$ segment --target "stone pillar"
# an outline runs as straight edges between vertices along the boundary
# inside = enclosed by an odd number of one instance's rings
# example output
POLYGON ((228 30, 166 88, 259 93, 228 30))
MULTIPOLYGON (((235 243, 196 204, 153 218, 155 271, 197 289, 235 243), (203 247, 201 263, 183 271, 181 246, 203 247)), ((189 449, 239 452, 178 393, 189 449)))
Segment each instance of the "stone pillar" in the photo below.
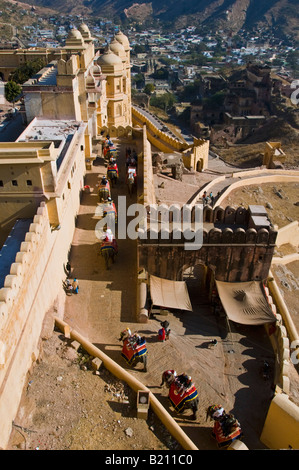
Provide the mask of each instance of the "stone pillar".
POLYGON ((147 323, 149 319, 149 313, 147 307, 146 309, 147 295, 147 284, 145 280, 138 277, 137 284, 137 318, 138 322, 143 323, 147 323))

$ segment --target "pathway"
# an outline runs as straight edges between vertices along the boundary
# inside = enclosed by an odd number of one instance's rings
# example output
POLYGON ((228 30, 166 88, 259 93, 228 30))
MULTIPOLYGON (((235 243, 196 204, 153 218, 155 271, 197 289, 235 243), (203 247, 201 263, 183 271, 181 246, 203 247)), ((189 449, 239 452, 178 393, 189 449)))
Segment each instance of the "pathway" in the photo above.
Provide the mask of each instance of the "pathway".
MULTIPOLYGON (((190 285, 190 295, 194 312, 183 312, 169 313, 167 317, 172 330, 170 340, 164 343, 157 342, 157 333, 164 316, 152 317, 147 324, 136 323, 136 242, 128 239, 118 240, 119 252, 116 263, 107 271, 104 265, 104 261, 99 254, 99 241, 95 235, 97 196, 96 191, 83 194, 72 246, 71 255, 72 276, 78 278, 80 285, 79 295, 67 297, 64 320, 123 367, 128 368, 121 356, 121 347, 118 339, 120 331, 128 326, 146 337, 149 351, 149 368, 147 373, 143 373, 141 364, 137 365, 135 370, 127 368, 150 389, 170 412, 166 390, 159 387, 162 372, 169 368, 175 368, 178 373, 186 372, 191 375, 198 388, 200 400, 200 411, 196 421, 190 421, 190 411, 183 417, 172 414, 199 449, 216 449, 216 445, 210 434, 212 422, 206 421, 206 409, 211 403, 222 403, 228 411, 233 411, 242 424, 245 434, 244 442, 250 449, 260 449, 264 447, 260 442, 259 438, 272 394, 271 383, 262 379, 260 369, 265 358, 271 363, 274 355, 263 328, 236 327, 233 332, 228 331, 225 318, 214 316, 204 294, 199 292, 190 285), (218 339, 218 344, 213 348, 208 347, 210 339, 218 339)), ((117 196, 127 193, 124 181, 125 171, 125 163, 124 148, 118 143, 120 154, 119 158, 121 170, 119 183, 112 191, 113 198, 117 203, 117 196)), ((105 167, 101 164, 86 173, 86 183, 94 189, 99 177, 105 173, 105 167)))

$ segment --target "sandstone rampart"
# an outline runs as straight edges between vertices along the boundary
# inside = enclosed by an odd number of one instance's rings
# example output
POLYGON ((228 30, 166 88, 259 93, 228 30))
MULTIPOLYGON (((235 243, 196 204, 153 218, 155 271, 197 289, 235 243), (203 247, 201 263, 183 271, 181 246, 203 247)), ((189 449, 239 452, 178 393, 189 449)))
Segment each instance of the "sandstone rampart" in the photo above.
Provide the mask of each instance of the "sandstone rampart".
POLYGON ((40 354, 40 344, 44 319, 50 308, 56 303, 58 311, 63 308, 64 297, 62 287, 62 283, 66 276, 64 267, 67 261, 67 254, 70 249, 74 230, 75 216, 79 203, 78 197, 77 206, 70 196, 66 207, 65 216, 61 225, 56 229, 51 228, 46 204, 42 202, 22 243, 8 274, 5 278, 4 287, 0 289, 0 412, 1 418, 0 441, 0 448, 5 448, 7 444, 11 430, 12 423, 17 412, 22 392, 26 383, 28 372, 40 354))

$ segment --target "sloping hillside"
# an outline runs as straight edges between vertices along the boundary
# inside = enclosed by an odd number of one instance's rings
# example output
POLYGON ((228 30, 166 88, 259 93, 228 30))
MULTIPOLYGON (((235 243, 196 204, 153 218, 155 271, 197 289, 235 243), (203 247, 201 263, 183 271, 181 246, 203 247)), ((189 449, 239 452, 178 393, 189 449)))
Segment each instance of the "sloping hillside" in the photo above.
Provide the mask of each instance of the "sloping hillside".
POLYGON ((134 8, 136 12, 136 20, 141 22, 140 9, 136 5, 143 4, 146 14, 144 19, 152 18, 153 21, 159 20, 166 23, 171 24, 175 27, 190 25, 206 25, 215 31, 220 28, 229 31, 236 32, 243 28, 259 31, 263 28, 273 28, 277 33, 290 34, 299 36, 297 25, 297 0, 180 0, 139 0, 66 0, 62 2, 58 0, 29 0, 28 4, 39 5, 69 14, 96 15, 106 18, 117 16, 134 18, 134 8))

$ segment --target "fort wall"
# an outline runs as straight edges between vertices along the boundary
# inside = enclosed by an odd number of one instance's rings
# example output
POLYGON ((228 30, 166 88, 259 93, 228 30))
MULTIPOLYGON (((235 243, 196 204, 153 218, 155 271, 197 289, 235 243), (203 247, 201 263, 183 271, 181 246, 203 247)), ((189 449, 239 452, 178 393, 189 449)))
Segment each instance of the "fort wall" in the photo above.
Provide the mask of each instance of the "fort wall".
POLYGON ((261 441, 269 448, 274 450, 289 449, 297 450, 299 447, 299 434, 298 430, 299 426, 299 407, 289 399, 287 395, 278 391, 272 401, 270 405, 268 413, 261 436, 261 441))
POLYGON ((154 183, 152 161, 152 152, 150 143, 147 138, 146 127, 144 124, 143 129, 143 204, 146 206, 150 204, 155 204, 156 202, 154 183))
POLYGON ((30 368, 39 356, 39 347, 43 322, 48 311, 53 305, 57 297, 62 291, 62 283, 66 276, 64 269, 72 241, 75 224, 75 218, 79 208, 79 197, 75 197, 72 191, 67 196, 63 220, 57 231, 51 229, 47 207, 43 201, 40 206, 27 233, 8 275, 5 279, 4 286, 0 291, 0 331, 1 335, 0 350, 0 412, 1 418, 0 441, 0 447, 5 448, 7 444, 11 430, 12 422, 17 412, 22 392, 26 383, 27 374, 30 368))
POLYGON ((279 247, 284 244, 290 244, 294 246, 294 247, 298 247, 299 245, 299 221, 295 221, 279 229, 276 244, 279 247))
POLYGON ((187 144, 167 134, 161 130, 156 127, 154 123, 150 121, 147 117, 134 107, 132 107, 132 120, 133 126, 138 126, 142 128, 146 124, 147 133, 147 137, 151 144, 155 147, 161 151, 165 153, 170 153, 174 151, 181 151, 187 148, 188 146, 187 144))
POLYGON ((270 405, 265 421, 261 436, 261 440, 265 445, 271 449, 298 449, 299 445, 299 406, 290 399, 292 375, 292 371, 299 359, 299 336, 288 310, 281 295, 278 287, 272 276, 269 276, 265 290, 268 300, 277 319, 275 325, 266 325, 265 327, 270 339, 276 358, 274 377, 275 393, 270 405))
POLYGON ((181 280, 184 268, 200 263, 206 265, 214 272, 215 279, 228 282, 243 282, 251 280, 263 280, 267 278, 271 264, 277 235, 277 231, 265 228, 256 229, 249 226, 249 210, 242 208, 234 209, 230 207, 224 208, 213 208, 205 206, 203 212, 203 223, 201 246, 196 246, 195 239, 191 239, 191 229, 166 229, 147 227, 139 230, 138 253, 139 270, 143 269, 150 274, 172 280, 181 280), (220 227, 211 226, 218 221, 220 227), (187 250, 186 243, 190 244, 187 250))
POLYGON ((202 139, 194 139, 194 144, 191 149, 185 150, 182 154, 184 166, 188 169, 192 169, 199 172, 204 170, 208 168, 209 146, 209 141, 202 139))
POLYGON ((181 152, 183 160, 184 166, 189 169, 193 169, 199 172, 208 167, 209 141, 202 139, 194 139, 193 145, 189 145, 185 142, 177 138, 175 138, 158 128, 151 120, 135 107, 132 107, 132 120, 133 126, 143 127, 145 124, 147 133, 147 137, 151 145, 162 152, 166 153, 181 152))

